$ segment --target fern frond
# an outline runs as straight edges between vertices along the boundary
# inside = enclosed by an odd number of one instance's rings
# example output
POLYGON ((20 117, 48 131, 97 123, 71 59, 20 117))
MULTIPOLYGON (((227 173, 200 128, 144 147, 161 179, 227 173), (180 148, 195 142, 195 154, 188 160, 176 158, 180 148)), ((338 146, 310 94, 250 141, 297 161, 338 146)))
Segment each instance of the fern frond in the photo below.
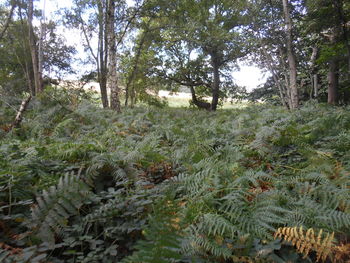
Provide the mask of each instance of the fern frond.
POLYGON ((17 256, 11 252, 11 251, 7 249, 2 247, 3 246, 0 242, 0 262, 7 263, 11 263, 16 262, 17 256))
POLYGON ((344 227, 348 228, 349 226, 350 228, 350 214, 335 210, 333 211, 328 211, 328 213, 324 216, 319 216, 316 218, 326 222, 334 229, 340 229, 344 227))
POLYGON ((305 233, 302 227, 283 227, 278 229, 275 233, 274 238, 283 238, 285 241, 290 242, 297 248, 298 252, 307 256, 311 250, 315 251, 317 255, 317 261, 324 261, 331 255, 333 247, 334 237, 334 232, 331 234, 327 233, 325 236, 322 229, 320 229, 317 236, 312 228, 307 229, 305 233))
POLYGON ((33 206, 31 210, 31 218, 29 221, 29 225, 33 230, 37 231, 38 235, 42 240, 51 244, 55 244, 55 235, 59 234, 61 229, 66 227, 68 224, 68 218, 73 215, 77 215, 81 206, 82 206, 91 193, 88 186, 76 176, 72 174, 67 174, 59 179, 57 186, 50 187, 48 191, 43 191, 42 195, 37 198, 37 205, 33 206))
POLYGON ((217 236, 217 235, 224 236, 228 236, 232 238, 236 235, 235 234, 240 230, 228 220, 226 219, 222 216, 215 214, 204 214, 203 216, 202 223, 205 229, 207 229, 208 235, 212 235, 217 236))

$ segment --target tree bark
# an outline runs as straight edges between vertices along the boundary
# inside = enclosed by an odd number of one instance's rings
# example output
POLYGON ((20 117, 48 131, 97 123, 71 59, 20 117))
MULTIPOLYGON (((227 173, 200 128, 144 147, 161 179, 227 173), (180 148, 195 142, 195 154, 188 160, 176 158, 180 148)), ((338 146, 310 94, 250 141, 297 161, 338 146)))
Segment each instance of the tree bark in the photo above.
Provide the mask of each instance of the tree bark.
POLYGON ((130 96, 130 103, 131 101, 130 105, 132 109, 136 103, 136 94, 134 85, 132 85, 130 93, 131 93, 130 96))
POLYGON ((192 86, 190 86, 191 96, 192 94, 192 100, 193 104, 197 106, 198 108, 202 109, 211 110, 211 106, 213 106, 209 103, 201 100, 198 100, 197 96, 196 96, 194 87, 192 86))
MULTIPOLYGON (((329 62, 328 81, 328 103, 334 105, 338 103, 338 96, 339 76, 339 60, 337 56, 336 55, 331 58, 329 62)), ((340 25, 336 25, 333 29, 333 31, 330 37, 330 41, 332 45, 336 45, 338 41, 339 35, 341 30, 340 25)))
POLYGON ((287 40, 286 38, 287 51, 289 70, 289 86, 291 105, 291 109, 295 109, 299 107, 299 100, 297 84, 297 76, 296 57, 294 53, 292 42, 292 23, 290 15, 289 5, 288 0, 282 0, 283 4, 284 17, 286 26, 286 28, 287 40))
POLYGON ((220 80, 219 63, 217 56, 215 54, 211 54, 211 62, 213 70, 213 74, 212 93, 212 98, 211 109, 212 111, 216 111, 219 99, 220 84, 220 80))
POLYGON ((29 0, 28 3, 28 18, 29 38, 29 44, 32 61, 33 67, 34 77, 35 91, 36 95, 42 92, 42 84, 38 66, 38 53, 36 45, 35 37, 34 32, 32 20, 33 20, 33 0, 29 0))
POLYGON ((338 72, 339 68, 339 64, 336 58, 334 58, 330 61, 329 65, 328 82, 328 103, 333 105, 337 104, 337 98, 339 78, 338 72))
POLYGON ((29 63, 26 60, 25 65, 25 73, 28 86, 29 91, 32 96, 35 96, 35 86, 32 84, 34 83, 33 76, 29 63))
POLYGON ((32 97, 31 94, 28 98, 23 100, 20 107, 19 111, 18 111, 15 119, 11 126, 10 131, 13 128, 18 128, 20 124, 21 123, 23 118, 23 114, 27 107, 32 97))
POLYGON ((314 98, 317 98, 318 94, 318 76, 316 64, 316 61, 319 51, 318 47, 313 47, 312 50, 312 54, 310 60, 310 75, 311 87, 310 98, 311 100, 314 95, 314 98))
POLYGON ((114 26, 115 20, 115 0, 108 0, 107 21, 107 25, 108 51, 108 69, 107 82, 107 86, 110 90, 111 98, 110 97, 111 105, 111 109, 115 110, 115 111, 119 112, 121 111, 119 95, 120 95, 120 90, 118 86, 117 79, 116 55, 116 45, 115 24, 114 26))
POLYGON ((38 56, 38 75, 40 86, 41 92, 43 89, 43 61, 43 44, 46 32, 45 17, 45 7, 44 5, 43 16, 43 17, 40 22, 40 35, 39 39, 38 56))
POLYGON ((97 68, 98 66, 97 72, 98 70, 98 79, 100 86, 102 104, 104 108, 108 108, 109 106, 108 96, 107 89, 107 79, 106 58, 106 44, 105 33, 106 33, 104 20, 105 14, 104 10, 104 6, 101 0, 97 2, 98 8, 99 24, 98 55, 97 68))
POLYGON ((313 83, 312 81, 313 85, 313 92, 314 98, 317 98, 318 96, 318 90, 319 86, 318 79, 318 74, 314 74, 313 77, 313 83))

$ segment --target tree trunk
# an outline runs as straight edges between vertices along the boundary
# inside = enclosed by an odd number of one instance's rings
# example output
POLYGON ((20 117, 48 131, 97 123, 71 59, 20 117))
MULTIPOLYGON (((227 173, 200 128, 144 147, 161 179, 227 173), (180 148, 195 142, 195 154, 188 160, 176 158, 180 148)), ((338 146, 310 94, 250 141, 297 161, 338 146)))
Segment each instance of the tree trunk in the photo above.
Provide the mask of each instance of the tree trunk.
POLYGON ((107 89, 107 79, 106 58, 106 52, 105 25, 104 20, 105 16, 104 7, 102 1, 97 1, 98 8, 99 24, 98 55, 97 68, 98 66, 97 72, 98 70, 98 80, 100 85, 101 99, 103 107, 104 108, 108 108, 109 106, 108 96, 107 89))
POLYGON ((330 61, 329 65, 328 82, 328 103, 333 105, 337 104, 338 87, 339 79, 338 72, 339 68, 339 64, 336 58, 334 58, 330 61))
POLYGON ((32 61, 33 66, 34 78, 35 87, 36 95, 40 93, 42 90, 42 85, 40 75, 38 67, 38 51, 37 51, 35 38, 33 26, 32 22, 33 18, 33 0, 29 0, 28 3, 28 18, 29 38, 29 42, 30 50, 32 61))
POLYGON ((219 64, 218 59, 216 54, 212 53, 211 56, 211 62, 213 70, 213 74, 212 93, 212 98, 211 109, 212 111, 216 111, 219 99, 220 83, 220 79, 219 64))
POLYGON ((314 98, 317 98, 318 96, 318 90, 319 86, 318 79, 318 74, 314 74, 313 77, 313 88, 314 98))
POLYGON ((100 87, 101 97, 103 108, 107 108, 109 107, 109 103, 107 89, 107 82, 106 75, 107 74, 104 73, 100 74, 100 82, 99 80, 100 87))
POLYGON ((318 56, 319 51, 318 47, 313 47, 312 50, 312 54, 310 60, 310 76, 311 86, 310 99, 312 99, 312 97, 317 98, 318 94, 318 76, 316 64, 316 60, 318 56))
MULTIPOLYGON (((38 57, 38 76, 40 85, 40 89, 42 92, 43 88, 43 46, 44 38, 46 33, 45 16, 45 11, 44 9, 43 11, 43 18, 40 22, 40 31, 38 57), (42 21, 43 20, 45 21, 42 21)), ((43 8, 45 9, 45 7, 43 8)))
POLYGON ((127 85, 125 88, 125 101, 124 103, 125 107, 128 107, 129 101, 130 94, 129 96, 130 85, 127 85))
POLYGON ((23 114, 27 107, 32 97, 31 94, 28 98, 23 100, 20 107, 19 111, 17 112, 16 117, 14 121, 11 126, 10 131, 13 128, 18 128, 20 124, 21 123, 23 118, 23 114))
POLYGON ((287 102, 288 100, 287 96, 284 91, 283 86, 283 85, 277 75, 274 65, 272 57, 267 51, 265 46, 261 43, 262 51, 264 56, 265 56, 267 67, 271 73, 274 81, 278 89, 282 105, 286 108, 289 109, 289 106, 287 102))
POLYGON ((134 85, 132 85, 130 92, 131 93, 130 96, 130 105, 132 109, 136 103, 136 94, 134 85))
POLYGON ((12 18, 16 4, 15 5, 15 1, 12 1, 11 4, 11 8, 8 16, 1 32, 0 33, 0 40, 2 39, 5 33, 8 28, 12 18))
POLYGON ((195 91, 193 86, 190 86, 191 96, 192 94, 192 100, 193 104, 197 106, 198 108, 202 109, 211 110, 211 106, 213 106, 209 103, 201 100, 198 100, 197 95, 196 97, 195 91))
POLYGON ((297 84, 297 77, 296 58, 293 50, 292 41, 292 22, 290 17, 290 13, 288 0, 282 0, 286 27, 286 31, 287 37, 286 42, 287 46, 287 50, 289 69, 289 86, 291 105, 290 105, 292 110, 298 108, 299 104, 299 100, 297 84))
POLYGON ((128 106, 129 92, 130 87, 134 80, 138 70, 138 67, 139 61, 143 47, 144 43, 145 43, 146 37, 147 32, 143 32, 143 34, 142 36, 136 52, 135 59, 133 66, 132 71, 127 83, 125 93, 125 106, 128 106))
MULTIPOLYGON (((328 103, 333 105, 337 104, 338 100, 338 96, 339 76, 339 61, 337 56, 336 55, 331 58, 329 62, 328 83, 328 103)), ((341 30, 340 25, 336 25, 333 29, 333 31, 330 37, 330 41, 332 45, 336 45, 337 44, 339 35, 341 30)))
POLYGON ((107 82, 107 86, 110 90, 111 98, 110 97, 111 105, 111 109, 115 110, 119 113, 121 111, 120 102, 119 98, 120 92, 117 81, 116 52, 116 45, 115 24, 114 26, 115 20, 115 0, 108 0, 107 21, 107 25, 108 51, 108 69, 107 82))
POLYGON ((25 73, 28 86, 31 96, 35 96, 35 86, 33 84, 34 80, 33 82, 33 74, 32 74, 30 66, 27 64, 29 64, 26 60, 25 65, 25 73))

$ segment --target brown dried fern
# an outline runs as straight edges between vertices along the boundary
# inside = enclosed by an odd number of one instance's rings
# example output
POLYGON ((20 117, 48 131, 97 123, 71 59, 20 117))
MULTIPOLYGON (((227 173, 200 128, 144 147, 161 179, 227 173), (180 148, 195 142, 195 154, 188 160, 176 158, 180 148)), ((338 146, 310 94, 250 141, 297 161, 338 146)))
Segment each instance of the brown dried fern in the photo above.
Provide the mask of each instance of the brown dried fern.
POLYGON ((299 252, 307 256, 311 250, 315 251, 317 254, 317 261, 325 261, 327 257, 331 255, 333 245, 334 233, 330 234, 324 234, 322 229, 319 231, 317 237, 315 232, 312 228, 308 229, 305 234, 302 227, 285 227, 281 228, 278 228, 273 238, 282 238, 286 241, 290 242, 296 247, 299 252))
POLYGON ((341 244, 333 248, 333 255, 332 262, 337 263, 346 262, 350 262, 350 243, 346 244, 341 244))

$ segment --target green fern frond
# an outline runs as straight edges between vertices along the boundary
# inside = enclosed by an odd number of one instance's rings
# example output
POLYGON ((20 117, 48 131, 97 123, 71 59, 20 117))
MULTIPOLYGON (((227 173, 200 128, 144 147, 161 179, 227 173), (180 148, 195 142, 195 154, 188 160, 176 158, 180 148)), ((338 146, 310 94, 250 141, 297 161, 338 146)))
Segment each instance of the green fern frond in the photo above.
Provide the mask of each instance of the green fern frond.
POLYGON ((78 214, 81 207, 91 194, 88 186, 83 181, 73 174, 67 174, 59 179, 57 186, 53 186, 47 191, 43 191, 42 195, 36 198, 37 202, 36 206, 32 207, 31 212, 31 217, 29 221, 29 226, 35 231, 42 240, 51 244, 55 244, 55 235, 59 235, 63 228, 67 227, 69 217, 78 214))

